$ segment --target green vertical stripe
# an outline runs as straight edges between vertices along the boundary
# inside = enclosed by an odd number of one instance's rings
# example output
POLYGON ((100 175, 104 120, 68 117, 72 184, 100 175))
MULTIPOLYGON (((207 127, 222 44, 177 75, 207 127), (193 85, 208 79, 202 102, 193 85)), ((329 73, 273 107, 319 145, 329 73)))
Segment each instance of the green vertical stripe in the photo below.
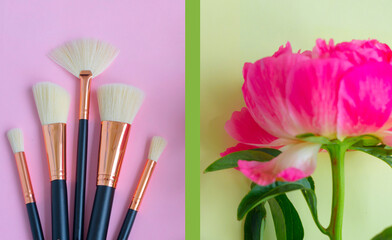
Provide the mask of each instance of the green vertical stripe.
POLYGON ((186 204, 186 240, 200 240, 200 178, 199 174, 200 164, 200 82, 200 0, 186 0, 185 8, 186 30, 185 28, 186 54, 185 60, 186 66, 186 119, 186 204))

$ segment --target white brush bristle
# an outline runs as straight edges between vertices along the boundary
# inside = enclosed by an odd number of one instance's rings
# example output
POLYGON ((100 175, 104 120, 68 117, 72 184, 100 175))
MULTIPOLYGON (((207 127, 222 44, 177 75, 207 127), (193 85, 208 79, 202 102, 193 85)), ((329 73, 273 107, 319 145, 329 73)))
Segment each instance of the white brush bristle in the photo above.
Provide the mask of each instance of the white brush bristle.
POLYGON ((7 136, 10 143, 12 149, 14 153, 21 152, 25 151, 24 150, 24 143, 22 130, 19 128, 15 128, 13 129, 12 129, 7 132, 7 136))
POLYGON ((148 159, 155 161, 157 161, 164 150, 167 144, 167 141, 163 138, 158 136, 154 136, 152 139, 150 146, 148 157, 148 159))
POLYGON ((125 122, 131 125, 144 99, 144 93, 139 89, 129 85, 121 84, 108 84, 100 87, 97 92, 98 98, 98 102, 101 121, 110 121, 125 122))
POLYGON ((55 62, 77 77, 79 77, 80 72, 83 70, 90 70, 94 78, 101 73, 109 66, 119 53, 119 50, 110 44, 108 43, 93 39, 79 39, 66 43, 59 47, 53 50, 49 53, 49 57, 55 62))
POLYGON ((53 123, 66 123, 68 115, 70 103, 70 96, 68 92, 63 88, 59 85, 48 82, 42 82, 33 86, 34 97, 38 112, 40 120, 42 125, 52 124, 53 123))

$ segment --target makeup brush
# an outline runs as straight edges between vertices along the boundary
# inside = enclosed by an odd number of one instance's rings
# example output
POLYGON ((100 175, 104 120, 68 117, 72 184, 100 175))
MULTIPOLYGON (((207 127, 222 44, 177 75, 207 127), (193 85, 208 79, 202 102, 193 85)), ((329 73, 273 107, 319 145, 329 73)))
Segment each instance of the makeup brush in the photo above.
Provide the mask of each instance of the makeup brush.
POLYGON ((27 164, 24 150, 24 146, 23 135, 22 130, 18 128, 14 128, 7 132, 7 136, 14 154, 18 171, 23 193, 26 206, 28 214, 30 225, 31 230, 34 240, 43 240, 44 237, 39 216, 36 204, 27 164))
POLYGON ((79 122, 78 144, 77 151, 76 183, 75 188, 73 236, 73 240, 79 240, 83 239, 84 227, 84 214, 86 179, 87 157, 88 127, 90 92, 91 79, 97 76, 105 70, 117 56, 119 51, 110 44, 98 40, 90 39, 81 39, 66 43, 50 52, 49 57, 55 62, 80 79, 80 99, 79 122))
POLYGON ((167 144, 166 140, 163 138, 158 136, 154 136, 152 140, 150 146, 148 157, 142 174, 139 180, 136 190, 134 194, 129 208, 125 218, 121 229, 119 235, 117 239, 120 240, 127 240, 137 213, 139 210, 140 205, 152 174, 158 159, 165 148, 167 144))
POLYGON ((140 90, 132 86, 121 84, 110 84, 102 86, 98 90, 98 102, 101 121, 101 128, 99 152, 97 180, 97 186, 94 201, 87 237, 88 240, 99 240, 106 239, 111 210, 113 201, 114 194, 127 144, 130 131, 131 125, 144 99, 144 93, 140 90))
POLYGON ((69 240, 69 235, 68 212, 66 178, 66 123, 68 115, 70 103, 70 97, 67 91, 61 87, 59 85, 47 82, 42 82, 33 86, 34 97, 42 127, 45 144, 51 184, 51 201, 52 223, 52 239, 57 240, 69 240))

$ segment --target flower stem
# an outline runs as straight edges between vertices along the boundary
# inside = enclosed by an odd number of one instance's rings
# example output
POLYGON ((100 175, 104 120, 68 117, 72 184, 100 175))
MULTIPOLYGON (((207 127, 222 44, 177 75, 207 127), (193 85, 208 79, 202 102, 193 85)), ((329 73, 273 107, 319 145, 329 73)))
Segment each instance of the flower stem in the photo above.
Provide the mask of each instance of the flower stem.
POLYGON ((333 183, 333 192, 332 203, 331 216, 330 223, 327 229, 328 234, 331 240, 342 240, 343 215, 344 203, 344 159, 347 148, 342 142, 338 144, 332 144, 327 147, 329 153, 331 158, 332 175, 333 183))

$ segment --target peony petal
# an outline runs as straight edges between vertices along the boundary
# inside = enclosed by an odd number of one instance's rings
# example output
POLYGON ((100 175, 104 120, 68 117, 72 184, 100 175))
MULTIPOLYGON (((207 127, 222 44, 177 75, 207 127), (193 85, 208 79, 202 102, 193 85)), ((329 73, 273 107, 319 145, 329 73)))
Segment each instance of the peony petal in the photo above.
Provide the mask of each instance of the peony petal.
POLYGON ((342 79, 339 95, 338 106, 338 138, 342 139, 347 136, 355 136, 372 133, 376 132, 380 130, 390 128, 391 124, 390 118, 392 105, 392 66, 386 63, 371 62, 367 64, 352 68, 342 79))
POLYGON ((333 51, 334 47, 334 43, 333 39, 330 39, 328 45, 324 39, 317 39, 316 42, 316 44, 312 51, 312 58, 318 59, 317 58, 323 59, 324 58, 329 58, 332 51, 333 51))
POLYGON ((278 180, 281 181, 296 181, 305 177, 309 176, 315 171, 317 155, 321 145, 312 143, 300 143, 289 145, 281 149, 282 153, 275 158, 268 162, 248 161, 238 161, 238 170, 240 171, 254 182, 260 185, 268 185, 278 180))
POLYGON ((301 53, 301 54, 310 58, 312 58, 312 51, 308 50, 306 50, 301 53))
POLYGON ((277 57, 284 54, 292 54, 292 50, 290 42, 287 42, 285 48, 282 44, 282 47, 281 45, 278 51, 273 54, 273 57, 277 57))
POLYGON ((299 63, 293 70, 287 80, 287 105, 290 111, 291 116, 297 127, 301 131, 297 134, 306 133, 312 133, 332 138, 336 138, 336 127, 337 109, 338 91, 341 78, 345 71, 352 66, 349 62, 336 59, 316 59, 299 63))
POLYGON ((256 145, 263 144, 268 144, 272 142, 278 138, 273 136, 260 127, 254 120, 247 108, 243 108, 239 111, 233 112, 232 116, 230 120, 226 122, 225 129, 232 137, 238 141, 243 143, 256 145))
POLYGON ((390 146, 392 146, 392 132, 388 132, 388 134, 384 134, 384 136, 382 138, 382 142, 387 145, 390 146))
POLYGON ((388 129, 390 130, 385 130, 384 132, 384 130, 371 134, 379 138, 385 145, 392 146, 392 129, 388 129))
POLYGON ((374 40, 353 40, 350 42, 343 42, 336 45, 332 57, 336 57, 342 59, 346 59, 355 64, 362 64, 370 61, 385 62, 391 63, 392 50, 387 45, 379 42, 373 39, 374 40))
POLYGON ((246 104, 254 120, 267 131, 272 135, 281 138, 293 138, 296 134, 298 132, 293 125, 290 117, 287 111, 286 100, 286 85, 287 77, 291 69, 297 64, 302 61, 309 59, 308 57, 300 54, 294 54, 285 52, 284 54, 280 54, 276 57, 270 57, 264 58, 252 64, 250 63, 245 64, 243 72, 245 81, 242 89, 246 104))
POLYGON ((370 61, 383 62, 391 63, 392 56, 392 52, 388 45, 381 43, 375 39, 367 40, 353 40, 350 42, 344 42, 340 43, 335 46, 332 39, 330 41, 328 45, 325 40, 321 39, 316 39, 316 46, 313 48, 312 55, 313 58, 335 58, 348 61, 355 65, 358 65, 366 63, 370 61))

